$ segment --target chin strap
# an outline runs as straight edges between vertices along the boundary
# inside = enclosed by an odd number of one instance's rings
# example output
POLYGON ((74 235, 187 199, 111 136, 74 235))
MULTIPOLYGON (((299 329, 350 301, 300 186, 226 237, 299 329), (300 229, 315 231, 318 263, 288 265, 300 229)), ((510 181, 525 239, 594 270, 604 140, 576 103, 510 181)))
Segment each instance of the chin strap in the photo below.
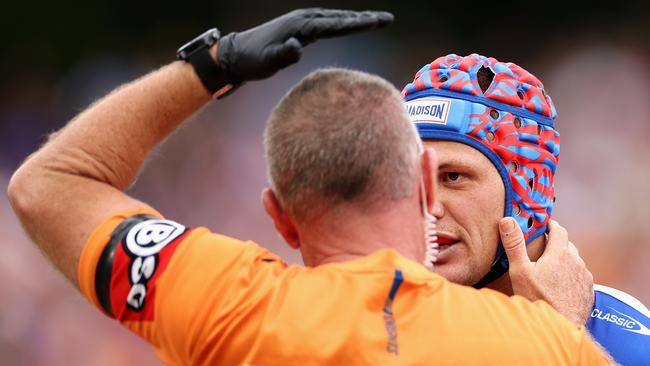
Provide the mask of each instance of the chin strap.
MULTIPOLYGON (((483 278, 473 285, 474 288, 482 288, 491 282, 502 276, 504 274, 508 272, 509 264, 505 250, 501 241, 499 241, 494 261, 490 270, 483 278)), ((531 234, 526 241, 526 247, 534 240, 545 233, 546 233, 548 226, 544 225, 531 234)))
POLYGON ((486 285, 500 277, 507 272, 509 267, 509 263, 502 244, 499 240, 497 248, 496 258, 490 270, 483 278, 473 285, 474 288, 482 288, 486 286, 486 285))

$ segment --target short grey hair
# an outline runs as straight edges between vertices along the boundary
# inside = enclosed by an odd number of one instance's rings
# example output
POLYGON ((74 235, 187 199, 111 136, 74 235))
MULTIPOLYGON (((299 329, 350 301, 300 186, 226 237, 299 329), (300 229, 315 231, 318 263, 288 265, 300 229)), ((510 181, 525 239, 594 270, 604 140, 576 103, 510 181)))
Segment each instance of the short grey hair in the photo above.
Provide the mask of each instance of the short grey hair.
POLYGON ((287 93, 271 113, 265 131, 264 142, 271 186, 283 207, 296 218, 304 218, 310 213, 317 213, 327 205, 348 202, 363 204, 388 200, 397 200, 412 196, 417 186, 418 136, 405 110, 400 94, 396 88, 384 79, 364 72, 333 68, 313 71, 287 93))

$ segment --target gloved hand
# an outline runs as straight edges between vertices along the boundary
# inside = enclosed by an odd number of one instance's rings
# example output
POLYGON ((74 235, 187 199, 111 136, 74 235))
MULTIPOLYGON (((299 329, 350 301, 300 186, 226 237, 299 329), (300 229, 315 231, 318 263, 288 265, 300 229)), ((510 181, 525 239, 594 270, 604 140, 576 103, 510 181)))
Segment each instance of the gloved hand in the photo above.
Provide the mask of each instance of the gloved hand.
POLYGON ((219 64, 224 71, 230 82, 236 85, 246 81, 264 79, 274 74, 279 70, 296 62, 300 59, 302 48, 308 44, 322 38, 330 38, 387 26, 393 21, 393 15, 387 12, 369 11, 359 12, 355 11, 313 8, 295 10, 256 27, 240 33, 234 32, 222 37, 218 42, 217 55, 219 64))

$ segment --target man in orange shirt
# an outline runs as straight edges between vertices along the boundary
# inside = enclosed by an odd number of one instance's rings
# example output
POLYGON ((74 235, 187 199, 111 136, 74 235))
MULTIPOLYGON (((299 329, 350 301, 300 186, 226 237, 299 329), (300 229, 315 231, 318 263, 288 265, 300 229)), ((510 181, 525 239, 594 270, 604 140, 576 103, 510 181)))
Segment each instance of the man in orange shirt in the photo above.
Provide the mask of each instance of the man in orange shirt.
MULTIPOLYGON (((428 214, 434 205, 437 162, 434 150, 417 147, 417 136, 402 105, 399 92, 383 79, 359 72, 333 69, 315 72, 304 79, 286 95, 270 116, 265 140, 272 187, 264 191, 264 206, 288 244, 300 248, 308 268, 290 267, 258 245, 215 234, 204 228, 192 229, 162 217, 158 212, 124 193, 152 149, 214 96, 222 97, 245 81, 265 78, 298 60, 302 46, 319 39, 390 24, 392 16, 386 13, 311 9, 292 12, 248 31, 219 37, 218 30, 208 31, 178 51, 181 59, 118 89, 80 114, 21 166, 10 181, 9 197, 27 232, 59 269, 100 309, 149 341, 165 361, 172 364, 239 365, 330 364, 334 365, 419 364, 607 364, 608 358, 581 328, 570 323, 543 302, 531 303, 524 299, 452 284, 423 267, 434 253, 426 246, 432 233, 428 214)), ((566 240, 551 229, 549 244, 566 240)))

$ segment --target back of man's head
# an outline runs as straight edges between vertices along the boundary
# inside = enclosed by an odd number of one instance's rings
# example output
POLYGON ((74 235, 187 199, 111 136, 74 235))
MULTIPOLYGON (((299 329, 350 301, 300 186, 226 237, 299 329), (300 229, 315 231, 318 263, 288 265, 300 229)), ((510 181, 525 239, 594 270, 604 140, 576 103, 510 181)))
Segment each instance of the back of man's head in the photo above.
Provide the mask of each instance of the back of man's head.
POLYGON ((417 136, 402 103, 400 93, 389 83, 382 78, 361 72, 342 69, 324 69, 313 72, 306 77, 289 92, 272 112, 265 133, 266 156, 272 188, 285 210, 297 220, 308 219, 311 214, 318 215, 329 209, 341 204, 370 205, 411 197, 417 187, 417 136))

